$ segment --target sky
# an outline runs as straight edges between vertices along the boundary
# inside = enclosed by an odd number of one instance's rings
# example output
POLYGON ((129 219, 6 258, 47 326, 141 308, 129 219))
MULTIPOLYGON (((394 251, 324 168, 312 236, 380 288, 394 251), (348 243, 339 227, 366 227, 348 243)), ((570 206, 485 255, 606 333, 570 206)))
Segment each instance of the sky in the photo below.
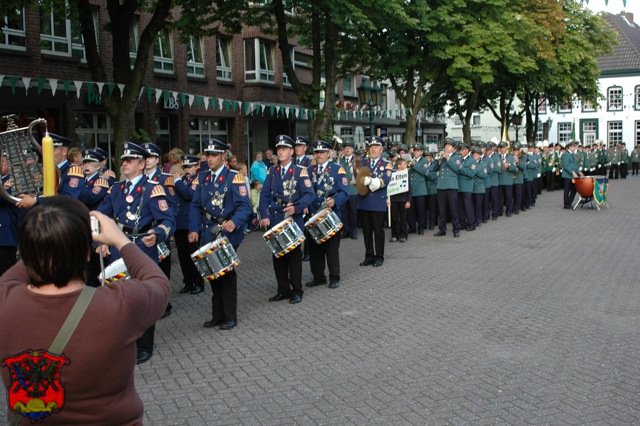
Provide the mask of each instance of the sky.
POLYGON ((597 12, 605 11, 613 14, 617 14, 624 10, 628 12, 632 12, 634 15, 634 22, 640 22, 640 0, 626 0, 626 6, 624 6, 623 0, 608 0, 608 3, 604 0, 588 0, 590 1, 583 0, 583 4, 592 11, 597 12))

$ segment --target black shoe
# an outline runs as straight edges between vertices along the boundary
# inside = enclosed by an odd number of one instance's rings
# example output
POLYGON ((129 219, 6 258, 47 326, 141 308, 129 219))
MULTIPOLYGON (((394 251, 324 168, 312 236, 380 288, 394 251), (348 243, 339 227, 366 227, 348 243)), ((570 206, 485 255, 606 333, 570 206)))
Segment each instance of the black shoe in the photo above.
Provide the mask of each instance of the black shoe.
POLYGON ((290 295, 284 295, 279 293, 273 296, 268 299, 269 302, 275 302, 285 300, 290 298, 290 295))
POLYGON ((375 267, 379 267, 383 265, 384 261, 384 260, 379 258, 374 260, 373 265, 375 267))
POLYGON ((196 295, 200 293, 204 292, 204 285, 197 285, 191 290, 190 294, 195 295, 196 295))
POLYGON ((236 327, 238 323, 236 320, 232 320, 234 321, 230 321, 222 323, 219 328, 221 330, 230 330, 236 327))
POLYGON ((424 229, 419 229, 418 231, 418 235, 424 235, 424 229))
POLYGON ((217 320, 211 319, 213 320, 206 321, 203 325, 204 328, 213 328, 218 326, 224 322, 221 320, 217 320))
POLYGON ((407 242, 407 238, 401 238, 400 237, 399 242, 403 243, 407 242))
POLYGON ((351 235, 351 239, 357 240, 358 239, 357 235, 351 235))
POLYGON ((460 236, 459 232, 454 231, 453 233, 453 237, 456 238, 458 238, 460 236))
POLYGON ((330 279, 330 282, 328 287, 332 289, 338 288, 339 286, 340 279, 338 278, 333 278, 335 279, 330 279))
POLYGON ((171 315, 172 311, 172 305, 169 304, 166 308, 164 312, 160 318, 161 319, 163 319, 171 315))
POLYGON ((390 242, 395 242, 399 240, 395 237, 391 237, 389 241, 390 242))
POLYGON ((493 220, 495 220, 493 221, 497 220, 497 216, 493 216, 492 219, 493 220))
POLYGON ((473 231, 475 230, 475 226, 467 226, 466 230, 469 231, 473 231))
POLYGON ((363 266, 367 266, 375 264, 373 259, 366 259, 358 265, 363 266))
POLYGON ((152 352, 143 351, 139 351, 137 352, 136 363, 138 365, 148 361, 152 356, 152 352))
POLYGON ((433 234, 435 235, 432 235, 436 237, 445 236, 446 234, 446 232, 444 231, 439 231, 433 234))
POLYGON ((295 295, 291 297, 289 301, 290 304, 296 304, 301 302, 302 300, 302 295, 295 295))
POLYGON ((184 294, 189 293, 194 289, 194 285, 192 284, 185 284, 185 285, 179 292, 180 294, 184 294))
POLYGON ((305 284, 306 287, 312 287, 322 285, 328 284, 327 283, 326 279, 321 279, 323 280, 314 280, 310 281, 305 284))
POLYGON ((302 261, 309 261, 309 256, 307 253, 305 256, 304 254, 302 261))

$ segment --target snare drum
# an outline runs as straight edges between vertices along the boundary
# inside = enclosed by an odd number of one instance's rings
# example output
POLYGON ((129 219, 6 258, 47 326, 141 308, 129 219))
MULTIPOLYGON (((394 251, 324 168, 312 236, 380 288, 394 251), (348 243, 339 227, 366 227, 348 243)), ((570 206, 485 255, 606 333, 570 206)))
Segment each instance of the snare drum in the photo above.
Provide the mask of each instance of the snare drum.
POLYGON ((168 257, 171 253, 170 249, 166 243, 165 242, 161 242, 157 244, 157 245, 159 261, 161 262, 168 257))
POLYGON ((211 281, 222 276, 236 268, 240 262, 237 254, 227 238, 228 237, 222 237, 205 245, 192 254, 191 257, 201 276, 211 281))
POLYGON ((305 239, 304 235, 293 219, 289 217, 279 223, 263 234, 263 237, 269 247, 276 258, 278 258, 290 252, 302 243, 305 239))
POLYGON ((121 258, 109 264, 102 273, 101 273, 98 278, 101 283, 104 275, 104 285, 110 284, 122 280, 129 279, 130 277, 123 259, 121 258))
POLYGON ((313 215, 305 224, 306 229, 317 244, 322 244, 339 232, 343 225, 338 216, 331 208, 324 208, 313 215))

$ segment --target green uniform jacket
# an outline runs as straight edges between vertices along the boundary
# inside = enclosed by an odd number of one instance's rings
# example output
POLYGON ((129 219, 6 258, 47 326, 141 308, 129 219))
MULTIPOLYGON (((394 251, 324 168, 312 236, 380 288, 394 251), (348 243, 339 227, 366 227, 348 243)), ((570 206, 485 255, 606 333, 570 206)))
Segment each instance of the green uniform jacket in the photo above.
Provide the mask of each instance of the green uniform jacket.
POLYGON ((474 185, 474 178, 477 173, 477 163, 469 153, 466 158, 463 159, 462 166, 459 171, 458 178, 459 192, 472 193, 474 185))
POLYGON ((462 165, 462 161, 460 155, 457 153, 453 153, 448 160, 441 159, 437 165, 438 169, 437 189, 440 190, 453 189, 458 190, 458 174, 459 170, 462 165))
POLYGON ((529 182, 534 180, 539 172, 540 164, 540 155, 533 153, 528 154, 525 160, 526 166, 526 170, 525 179, 529 182))
POLYGON ((412 196, 424 196, 428 195, 427 187, 426 176, 428 172, 428 165, 425 158, 421 157, 409 170, 409 174, 412 196))
POLYGON ((514 157, 510 154, 505 154, 505 161, 508 165, 506 171, 504 168, 502 157, 500 154, 498 158, 499 180, 499 185, 507 185, 512 186, 514 179, 514 175, 517 169, 514 157))
POLYGON ((476 164, 476 168, 477 172, 474 177, 473 186, 473 194, 484 194, 486 191, 486 183, 489 177, 486 158, 482 157, 476 164))
POLYGON ((438 178, 437 163, 433 161, 428 164, 428 172, 426 176, 427 192, 428 196, 429 195, 437 194, 437 182, 438 178))
MULTIPOLYGON (((516 172, 514 175, 514 179, 513 183, 516 184, 523 184, 525 179, 526 173, 526 156, 521 155, 517 164, 516 163, 516 168, 517 168, 516 172)), ((514 160, 515 162, 515 158, 514 156, 514 160)))
POLYGON ((486 157, 487 161, 489 177, 490 177, 490 187, 495 187, 499 186, 500 162, 498 153, 492 153, 491 156, 486 157))
POLYGON ((632 150, 630 157, 632 163, 636 163, 640 161, 639 160, 638 152, 636 149, 632 150))
POLYGON ((354 175, 355 167, 355 156, 351 156, 351 164, 343 157, 339 158, 338 163, 341 167, 342 166, 346 173, 346 177, 348 184, 348 192, 349 196, 357 195, 357 189, 355 185, 355 179, 354 175))
POLYGON ((621 162, 624 163, 630 163, 629 154, 626 148, 624 148, 620 151, 621 153, 621 162))
POLYGON ((579 171, 574 155, 567 151, 562 156, 562 178, 566 178, 570 179, 573 178, 573 171, 578 175, 579 171))

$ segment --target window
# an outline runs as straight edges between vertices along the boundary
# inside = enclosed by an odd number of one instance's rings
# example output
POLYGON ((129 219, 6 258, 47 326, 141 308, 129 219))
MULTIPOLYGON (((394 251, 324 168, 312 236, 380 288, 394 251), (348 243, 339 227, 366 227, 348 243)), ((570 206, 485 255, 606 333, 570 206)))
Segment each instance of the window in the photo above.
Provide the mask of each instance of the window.
POLYGON ((541 114, 546 114, 547 110, 546 103, 546 99, 543 98, 538 101, 538 113, 541 114))
POLYGON ((621 87, 611 87, 607 89, 607 93, 608 111, 621 111, 623 106, 623 92, 621 87))
POLYGON ((610 121, 607 123, 608 131, 608 146, 612 146, 619 143, 622 143, 622 121, 610 121))
POLYGON ((203 58, 203 40, 201 37, 197 38, 191 36, 187 45, 187 76, 192 77, 204 77, 205 73, 205 66, 203 58))
POLYGON ((454 126, 462 126, 463 124, 461 119, 460 118, 457 114, 454 114, 452 117, 454 126))
POLYGON ((589 100, 583 100, 582 103, 582 111, 585 112, 590 112, 597 111, 593 102, 589 100))
POLYGON ((216 60, 217 65, 216 70, 218 80, 231 81, 232 77, 231 54, 231 48, 230 39, 218 38, 217 41, 217 53, 216 60))
POLYGON ((341 127, 340 128, 340 137, 344 139, 346 137, 353 137, 354 135, 354 130, 352 126, 343 126, 341 127))
MULTIPOLYGON (((74 20, 71 23, 72 57, 79 58, 82 63, 87 63, 85 46, 83 37, 81 33, 80 23, 74 20)), ((92 6, 92 15, 94 34, 96 41, 96 45, 99 46, 99 10, 97 6, 92 6)))
POLYGON ((544 139, 544 128, 542 124, 543 123, 538 123, 537 129, 535 137, 535 142, 542 142, 544 139))
POLYGON ((65 11, 52 6, 48 12, 43 8, 40 9, 40 27, 41 31, 40 38, 40 44, 42 53, 60 56, 71 56, 71 27, 70 22, 65 15, 65 11))
POLYGON ((640 121, 635 121, 635 145, 636 147, 639 146, 640 142, 640 121))
POLYGON ((105 150, 109 153, 108 164, 111 168, 111 158, 113 154, 112 146, 113 130, 111 126, 111 121, 106 113, 90 113, 82 112, 76 114, 75 121, 75 132, 78 136, 81 147, 99 147, 105 150))
POLYGON ((634 90, 634 101, 635 109, 640 109, 640 86, 636 86, 634 90))
POLYGON ((25 15, 25 11, 24 8, 17 9, 10 15, 5 16, 1 22, 0 43, 0 47, 3 48, 15 50, 26 51, 25 15))
POLYGON ((189 152, 194 155, 203 151, 204 146, 206 146, 208 140, 214 137, 224 142, 227 141, 228 134, 227 119, 220 119, 200 117, 191 117, 189 121, 189 152))
POLYGON ((171 35, 169 31, 165 29, 159 32, 154 44, 154 71, 158 73, 171 74, 174 72, 174 63, 172 53, 172 44, 171 35))
POLYGON ((355 83, 355 79, 353 75, 351 74, 345 74, 345 75, 342 80, 343 90, 343 96, 354 97, 356 96, 355 83))
POLYGON ((558 143, 565 144, 569 142, 572 138, 573 128, 573 122, 562 122, 558 124, 558 143))
POLYGON ((169 150, 171 146, 170 131, 170 120, 168 115, 157 115, 155 121, 155 142, 161 149, 165 150, 165 152, 169 150))
POLYGON ((313 59, 312 55, 307 54, 297 51, 293 50, 293 56, 292 60, 294 68, 299 68, 297 67, 306 68, 312 68, 313 64, 313 59))
POLYGON ((479 126, 481 122, 481 118, 480 114, 473 114, 472 117, 472 126, 479 126))
POLYGON ((129 53, 131 68, 133 68, 136 60, 139 40, 138 31, 138 25, 137 18, 131 23, 130 31, 129 44, 129 53))
POLYGON ((275 72, 273 54, 273 45, 263 40, 255 38, 256 39, 246 39, 244 44, 245 62, 245 81, 252 81, 269 82, 273 83, 275 80, 275 72))
POLYGON ((558 108, 558 112, 563 113, 571 112, 572 108, 572 103, 570 99, 565 99, 559 106, 558 108))
POLYGON ((592 145, 597 138, 597 120, 585 120, 581 122, 582 130, 582 134, 581 138, 583 144, 587 144, 592 145))

